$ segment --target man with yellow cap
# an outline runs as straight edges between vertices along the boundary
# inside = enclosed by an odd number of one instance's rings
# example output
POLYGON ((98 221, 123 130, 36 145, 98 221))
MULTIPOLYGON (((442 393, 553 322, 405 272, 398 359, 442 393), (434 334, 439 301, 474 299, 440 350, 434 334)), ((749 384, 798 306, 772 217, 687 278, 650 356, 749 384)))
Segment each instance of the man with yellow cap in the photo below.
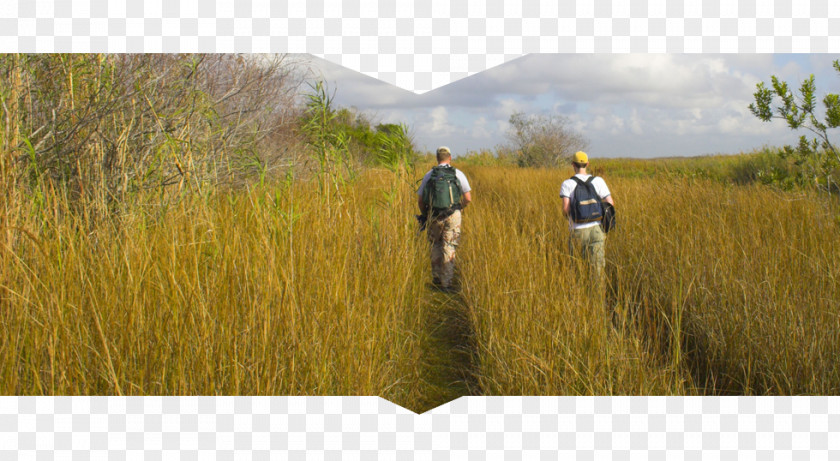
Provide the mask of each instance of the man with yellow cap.
POLYGON ((599 209, 602 216, 603 210, 597 198, 614 206, 614 202, 609 189, 603 178, 590 176, 586 171, 589 162, 587 154, 579 150, 573 155, 572 162, 575 175, 562 183, 560 193, 563 203, 563 213, 568 219, 570 228, 569 249, 572 256, 579 256, 588 261, 596 276, 599 283, 602 282, 605 263, 604 254, 605 235, 600 225, 599 209), (579 200, 575 200, 577 192, 579 200), (598 197, 590 197, 595 193, 598 197))

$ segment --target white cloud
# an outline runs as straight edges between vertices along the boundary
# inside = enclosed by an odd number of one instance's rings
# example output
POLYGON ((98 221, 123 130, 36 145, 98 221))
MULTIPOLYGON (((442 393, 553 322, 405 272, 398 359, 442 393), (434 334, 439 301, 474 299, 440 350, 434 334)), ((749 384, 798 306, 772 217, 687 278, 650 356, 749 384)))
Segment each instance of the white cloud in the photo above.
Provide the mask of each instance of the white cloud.
POLYGON ((549 93, 569 101, 583 101, 591 103, 625 104, 643 104, 649 106, 684 108, 689 107, 711 107, 718 104, 734 91, 740 91, 755 82, 746 82, 743 73, 735 74, 724 58, 703 56, 630 54, 629 55, 531 55, 514 62, 521 64, 516 69, 501 67, 487 71, 494 74, 486 79, 493 85, 477 85, 488 87, 494 91, 531 96, 549 93))
POLYGON ((497 117, 502 118, 507 121, 514 112, 528 111, 528 105, 523 101, 510 97, 499 100, 496 106, 494 113, 497 117))
POLYGON ((452 133, 453 129, 448 120, 448 113, 446 107, 438 106, 429 111, 427 121, 420 123, 420 129, 426 134, 434 136, 446 136, 452 133))
MULTIPOLYGON (((774 74, 780 78, 780 79, 788 81, 788 83, 796 87, 809 76, 811 72, 805 72, 801 66, 797 63, 792 61, 786 64, 774 74)), ((765 79, 768 81, 770 80, 769 76, 765 79)))
POLYGON ((808 60, 813 73, 817 74, 826 73, 831 74, 833 78, 837 78, 838 74, 833 68, 833 61, 837 59, 836 55, 830 57, 834 59, 826 59, 826 55, 815 54, 813 55, 809 55, 808 60))
POLYGON ((484 116, 480 116, 473 124, 472 131, 472 137, 480 139, 483 138, 490 138, 491 134, 487 127, 487 120, 484 116))
POLYGON ((637 109, 634 108, 632 111, 629 125, 632 133, 638 135, 642 135, 643 131, 640 117, 639 117, 637 109))
POLYGON ((586 129, 585 131, 576 127, 577 131, 588 132, 605 132, 614 135, 624 132, 625 128, 625 123, 623 118, 613 115, 598 115, 593 118, 585 125, 586 129))

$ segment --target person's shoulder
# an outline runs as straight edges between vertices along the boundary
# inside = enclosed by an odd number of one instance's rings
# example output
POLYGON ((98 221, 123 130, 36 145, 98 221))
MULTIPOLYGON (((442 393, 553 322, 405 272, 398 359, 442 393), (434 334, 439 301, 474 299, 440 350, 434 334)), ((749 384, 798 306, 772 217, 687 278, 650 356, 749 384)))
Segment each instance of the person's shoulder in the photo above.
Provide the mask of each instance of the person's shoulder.
POLYGON ((577 184, 576 183, 572 178, 571 178, 564 180, 561 184, 561 196, 567 196, 573 191, 577 184))
POLYGON ((471 188, 469 180, 465 174, 459 169, 455 168, 455 177, 459 182, 464 192, 470 192, 471 188))
POLYGON ((604 197, 610 194, 609 187, 604 179, 599 176, 595 176, 592 182, 593 185, 601 196, 604 197))

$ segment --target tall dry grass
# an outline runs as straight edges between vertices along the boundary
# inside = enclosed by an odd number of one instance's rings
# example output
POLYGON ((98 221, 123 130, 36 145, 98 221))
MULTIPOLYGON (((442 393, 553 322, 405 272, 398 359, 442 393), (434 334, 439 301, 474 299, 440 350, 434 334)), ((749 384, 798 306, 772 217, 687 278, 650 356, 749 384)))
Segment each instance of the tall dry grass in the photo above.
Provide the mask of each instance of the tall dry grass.
POLYGON ((466 210, 459 257, 460 295, 431 292, 427 243, 414 229, 414 176, 367 170, 326 207, 314 184, 303 180, 238 191, 212 188, 165 197, 138 196, 107 219, 87 215, 60 189, 43 182, 37 188, 7 187, 0 236, 0 394, 288 394, 381 395, 414 410, 428 409, 463 394, 835 394, 840 388, 837 366, 840 257, 837 222, 821 196, 684 178, 607 178, 619 211, 619 228, 606 241, 608 283, 602 297, 586 286, 586 270, 566 253, 568 231, 560 212, 559 184, 571 171, 464 167, 474 189, 474 203, 466 210))
POLYGON ((607 179, 619 209, 619 228, 607 238, 607 281, 605 303, 583 287, 582 270, 566 253, 568 231, 560 210, 559 185, 572 171, 471 168, 477 202, 465 220, 470 229, 462 254, 465 294, 473 313, 480 351, 482 388, 492 394, 832 394, 840 391, 840 377, 832 355, 840 346, 837 317, 840 308, 840 244, 837 239, 838 225, 823 198, 808 192, 785 193, 761 186, 729 186, 718 182, 687 179, 607 179))
POLYGON ((659 312, 666 324, 647 334, 668 347, 671 362, 678 363, 692 374, 694 388, 703 393, 767 394, 833 394, 840 391, 840 377, 833 356, 840 346, 837 317, 840 312, 840 247, 836 205, 811 192, 784 193, 762 186, 733 187, 706 181, 661 181, 657 182, 617 182, 616 187, 625 195, 625 228, 612 238, 614 272, 618 285, 614 295, 617 303, 631 310, 659 312))
MULTIPOLYGON (((662 366, 653 347, 635 330, 614 329, 600 297, 593 295, 586 282, 586 269, 569 256, 567 248, 567 228, 560 209, 559 185, 567 176, 557 170, 472 168, 467 171, 472 181, 476 203, 464 218, 467 228, 461 257, 464 293, 473 314, 480 357, 479 380, 486 393, 507 395, 600 394, 642 394, 685 393, 684 379, 679 368, 662 366)), ((620 193, 616 190, 617 204, 621 207, 620 193)))
POLYGON ((371 394, 402 400, 410 393, 419 317, 414 305, 425 289, 423 245, 416 237, 410 208, 414 198, 408 187, 399 187, 392 175, 370 173, 365 182, 345 191, 343 208, 325 208, 308 183, 238 192, 218 190, 202 195, 185 195, 164 207, 139 204, 115 221, 90 221, 65 209, 67 201, 57 191, 48 191, 41 203, 30 199, 17 210, 19 218, 0 251, 0 393, 13 394, 371 394))

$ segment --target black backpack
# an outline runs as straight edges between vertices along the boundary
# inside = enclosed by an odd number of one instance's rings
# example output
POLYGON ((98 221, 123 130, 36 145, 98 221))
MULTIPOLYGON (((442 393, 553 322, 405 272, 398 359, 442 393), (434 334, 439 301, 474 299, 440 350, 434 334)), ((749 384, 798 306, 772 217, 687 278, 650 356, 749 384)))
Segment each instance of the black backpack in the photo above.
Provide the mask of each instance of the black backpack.
POLYGON ((460 183, 456 175, 455 168, 450 166, 440 165, 433 168, 432 172, 423 192, 423 201, 430 209, 432 216, 439 217, 445 217, 450 215, 455 211, 460 209, 462 191, 460 183))
POLYGON ((577 223, 582 223, 599 221, 604 233, 608 233, 610 230, 614 229, 616 224, 615 209, 609 202, 603 202, 591 183, 595 176, 590 176, 585 182, 574 176, 571 179, 584 188, 576 187, 573 200, 570 209, 573 221, 577 223))
POLYGON ((574 193, 574 197, 571 204, 570 211, 572 219, 575 223, 587 223, 601 221, 604 216, 604 212, 601 200, 592 184, 594 176, 590 176, 585 182, 574 175, 570 178, 577 183, 574 193))

